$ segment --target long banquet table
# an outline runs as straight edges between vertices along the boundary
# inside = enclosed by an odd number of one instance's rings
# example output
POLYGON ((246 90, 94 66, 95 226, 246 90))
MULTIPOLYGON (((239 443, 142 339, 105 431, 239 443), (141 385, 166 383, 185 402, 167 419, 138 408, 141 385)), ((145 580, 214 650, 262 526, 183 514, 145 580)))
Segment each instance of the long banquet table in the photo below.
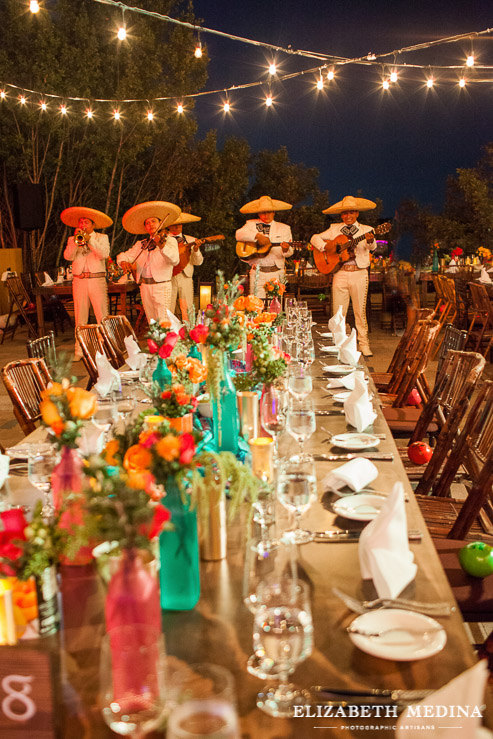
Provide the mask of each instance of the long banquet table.
MULTIPOLYGON (((392 736, 396 718, 361 719, 319 718, 273 719, 255 707, 255 697, 265 683, 246 672, 246 662, 252 651, 252 616, 242 603, 242 581, 247 512, 243 511, 238 520, 229 528, 227 559, 217 562, 203 562, 201 566, 201 597, 195 609, 188 612, 163 612, 163 623, 167 652, 173 662, 179 659, 189 663, 207 661, 227 666, 232 672, 236 682, 242 739, 271 739, 330 736, 369 736, 392 736)), ((339 688, 437 689, 476 662, 459 613, 439 619, 448 633, 445 648, 434 657, 414 662, 396 662, 372 657, 353 646, 345 629, 354 616, 331 592, 334 586, 360 598, 376 596, 372 583, 361 579, 357 543, 339 542, 335 543, 311 543, 298 548, 300 574, 310 584, 314 630, 314 647, 312 655, 296 669, 293 680, 300 686, 307 687, 315 684, 339 688)), ((98 578, 90 567, 62 567, 63 628, 58 636, 44 640, 40 646, 55 655, 57 664, 60 737, 114 737, 103 723, 97 703, 99 642, 104 631, 103 595, 98 578)), ((406 504, 409 528, 423 531, 422 540, 410 543, 418 568, 416 579, 404 592, 403 596, 429 602, 444 601, 454 604, 453 596, 413 494, 381 410, 377 407, 378 417, 374 424, 374 432, 386 434, 378 450, 394 453, 394 461, 374 461, 380 473, 372 485, 375 491, 390 491, 396 480, 401 480, 410 499, 406 504)), ((319 486, 319 499, 303 518, 302 526, 322 531, 334 526, 346 529, 349 521, 337 518, 330 508, 330 499, 319 486)), ((317 432, 306 445, 307 451, 330 452, 331 446, 321 442, 327 436, 322 425, 334 433, 347 431, 344 415, 317 416, 317 432)), ((28 483, 20 477, 11 477, 12 499, 24 503, 29 496, 28 483)), ((321 397, 326 394, 324 380, 316 379, 312 396, 318 409, 337 407, 321 397)), ((318 482, 339 462, 317 462, 318 482)), ((297 451, 296 443, 286 435, 281 440, 281 451, 297 451)), ((317 360, 311 368, 315 378, 322 374, 317 360)), ((493 713, 489 707, 484 721, 491 726, 493 713)), ((36 737, 46 736, 38 731, 36 737)))

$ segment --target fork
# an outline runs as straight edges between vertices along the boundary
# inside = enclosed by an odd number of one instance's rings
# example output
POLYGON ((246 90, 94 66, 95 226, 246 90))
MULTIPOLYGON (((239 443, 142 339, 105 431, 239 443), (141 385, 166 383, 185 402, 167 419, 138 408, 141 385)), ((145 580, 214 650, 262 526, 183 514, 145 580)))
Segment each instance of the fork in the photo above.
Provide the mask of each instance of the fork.
MULTIPOLYGON (((385 637, 391 634, 398 634, 407 635, 412 638, 419 638, 427 642, 431 634, 432 635, 443 631, 442 627, 423 630, 419 629, 404 627, 394 627, 374 632, 365 631, 351 625, 346 628, 347 633, 361 635, 370 638, 380 638, 385 637)), ((395 645, 412 643, 408 640, 397 641, 392 640, 388 644, 395 645)))
POLYGON ((400 608, 429 615, 438 616, 448 616, 456 610, 455 606, 451 606, 446 602, 427 603, 400 598, 380 598, 369 601, 360 601, 345 593, 335 586, 332 590, 335 596, 344 602, 347 607, 354 612, 359 614, 363 614, 379 608, 400 608))
MULTIPOLYGON (((335 435, 326 428, 323 426, 319 427, 326 433, 327 433, 329 438, 326 441, 324 438, 323 442, 327 442, 335 436, 335 435)), ((382 440, 386 439, 386 435, 384 434, 378 433, 374 434, 372 433, 371 435, 377 438, 382 440)))

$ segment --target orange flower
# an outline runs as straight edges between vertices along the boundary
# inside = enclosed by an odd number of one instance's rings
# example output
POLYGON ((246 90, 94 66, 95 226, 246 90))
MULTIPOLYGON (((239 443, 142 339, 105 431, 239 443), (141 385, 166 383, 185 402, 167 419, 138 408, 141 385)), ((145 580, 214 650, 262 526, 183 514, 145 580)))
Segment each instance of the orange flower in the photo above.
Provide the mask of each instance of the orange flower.
POLYGON ((266 323, 270 323, 276 319, 277 315, 276 313, 262 312, 254 318, 254 322, 255 324, 266 323))
POLYGON ((191 382, 195 384, 199 384, 205 380, 207 376, 207 368, 203 366, 199 363, 199 366, 193 365, 189 370, 189 378, 191 382))
POLYGON ((95 395, 81 388, 76 387, 67 389, 67 398, 69 402, 69 409, 72 416, 76 418, 87 419, 93 416, 97 408, 97 400, 95 395))
POLYGON ((160 323, 160 327, 163 328, 171 328, 171 322, 165 320, 160 323))
POLYGON ((187 367, 188 362, 188 358, 183 354, 179 354, 175 359, 175 364, 178 369, 182 369, 187 367))
POLYGON ((263 300, 253 295, 249 295, 246 297, 245 306, 246 310, 253 312, 259 312, 263 310, 264 306, 263 300))
POLYGON ((245 309, 246 299, 244 296, 240 296, 234 301, 233 306, 236 310, 241 311, 245 309))
POLYGON ((186 405, 190 403, 190 395, 189 395, 185 393, 176 393, 176 401, 180 406, 186 405))
POLYGON ((127 483, 130 488, 137 490, 143 490, 149 494, 150 494, 152 487, 151 487, 155 481, 154 475, 146 470, 131 470, 127 476, 127 483))
POLYGON ((53 424, 58 424, 63 422, 56 405, 50 400, 48 398, 41 401, 40 406, 40 410, 42 419, 44 423, 48 426, 53 427, 53 424))
POLYGON ((152 456, 149 450, 137 444, 132 446, 126 451, 123 462, 124 468, 129 472, 141 471, 148 469, 152 461, 152 456))
POLYGON ((115 456, 120 450, 119 442, 115 439, 110 439, 107 443, 103 451, 103 457, 105 461, 108 465, 117 466, 119 463, 118 459, 115 456))
POLYGON ((180 451, 180 441, 178 436, 168 434, 155 444, 157 453, 167 461, 170 462, 179 457, 180 451))
POLYGON ((41 394, 43 398, 56 397, 63 395, 63 389, 62 384, 57 382, 53 382, 48 386, 47 390, 43 390, 41 394))

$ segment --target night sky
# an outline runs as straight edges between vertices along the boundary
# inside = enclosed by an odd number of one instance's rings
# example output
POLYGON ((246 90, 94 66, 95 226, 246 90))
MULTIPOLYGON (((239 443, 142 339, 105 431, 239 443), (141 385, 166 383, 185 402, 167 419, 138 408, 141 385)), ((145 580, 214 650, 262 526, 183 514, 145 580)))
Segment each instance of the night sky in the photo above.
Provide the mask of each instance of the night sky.
MULTIPOLYGON (((337 78, 320 92, 315 89, 316 77, 309 75, 272 86, 276 106, 268 110, 263 102, 268 87, 230 93, 233 116, 223 116, 217 96, 199 100, 196 107, 200 133, 216 127, 220 138, 233 135, 247 139, 253 151, 286 145, 292 161, 319 168, 321 188, 329 190, 331 203, 360 189, 364 197, 383 199, 384 214, 391 215, 402 198, 413 197, 437 209, 442 205, 446 178, 458 168, 475 166, 481 154, 481 147, 493 139, 493 82, 471 85, 462 90, 453 81, 439 83, 441 74, 461 76, 461 70, 433 73, 437 84, 429 91, 424 85, 428 70, 404 70, 398 83, 386 92, 380 88, 380 69, 351 65, 336 70, 337 78)), ((342 2, 338 0, 285 0, 281 3, 250 0, 240 3, 233 0, 194 0, 195 11, 204 26, 274 44, 349 57, 391 51, 410 45, 470 31, 480 31, 493 26, 493 5, 491 0, 425 2, 417 0, 411 4, 386 0, 342 2)), ((271 56, 269 51, 205 34, 201 40, 207 44, 211 61, 206 89, 215 89, 269 77, 264 73, 271 56)), ((398 56, 398 62, 428 64, 462 64, 471 50, 470 40, 398 56)), ((285 73, 318 66, 316 60, 277 54, 278 67, 285 73)), ((472 42, 477 63, 493 64, 493 35, 472 42)), ((466 78, 475 73, 467 69, 466 78)))

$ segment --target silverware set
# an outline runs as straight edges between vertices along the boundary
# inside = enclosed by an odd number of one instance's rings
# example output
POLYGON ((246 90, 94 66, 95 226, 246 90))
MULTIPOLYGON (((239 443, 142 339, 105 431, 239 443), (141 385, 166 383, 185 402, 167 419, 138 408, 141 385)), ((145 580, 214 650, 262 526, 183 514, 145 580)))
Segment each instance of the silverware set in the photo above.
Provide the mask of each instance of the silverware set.
POLYGON ((329 461, 327 462, 350 460, 358 458, 363 458, 384 461, 394 461, 394 456, 392 453, 363 451, 359 453, 333 454, 314 454, 313 457, 316 461, 329 461))
POLYGON ((338 588, 334 587, 332 591, 350 610, 358 614, 362 614, 382 608, 399 608, 416 612, 434 617, 443 616, 441 617, 449 616, 457 609, 445 602, 439 602, 433 603, 427 602, 423 602, 401 598, 379 598, 372 600, 360 601, 342 591, 338 588))
MULTIPOLYGON (((345 542, 354 542, 359 540, 362 530, 358 529, 348 529, 346 530, 334 530, 318 531, 314 532, 314 541, 318 543, 345 542)), ((421 541, 422 537, 422 532, 418 529, 412 529, 408 531, 408 541, 421 541)))

